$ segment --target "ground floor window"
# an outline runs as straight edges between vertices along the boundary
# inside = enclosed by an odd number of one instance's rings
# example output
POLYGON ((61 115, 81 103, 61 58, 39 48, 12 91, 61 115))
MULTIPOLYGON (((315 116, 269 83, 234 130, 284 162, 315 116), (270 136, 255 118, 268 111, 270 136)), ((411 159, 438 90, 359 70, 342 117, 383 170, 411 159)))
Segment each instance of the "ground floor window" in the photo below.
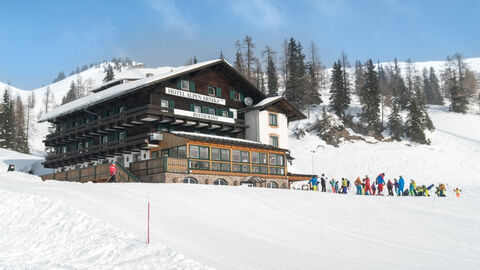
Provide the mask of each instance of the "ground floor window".
POLYGON ((270 174, 279 175, 284 175, 285 173, 285 169, 281 167, 270 167, 270 174))
POLYGON ((214 185, 228 185, 227 181, 223 179, 218 179, 214 181, 214 185))
POLYGON ((267 188, 278 188, 278 184, 276 182, 272 181, 271 181, 267 183, 267 188))
POLYGON ((200 161, 190 160, 189 163, 189 168, 191 169, 208 170, 210 169, 209 166, 210 163, 205 161, 200 161))
POLYGON ((188 178, 185 178, 183 182, 187 184, 198 184, 198 180, 195 180, 197 179, 190 177, 186 177, 188 178))

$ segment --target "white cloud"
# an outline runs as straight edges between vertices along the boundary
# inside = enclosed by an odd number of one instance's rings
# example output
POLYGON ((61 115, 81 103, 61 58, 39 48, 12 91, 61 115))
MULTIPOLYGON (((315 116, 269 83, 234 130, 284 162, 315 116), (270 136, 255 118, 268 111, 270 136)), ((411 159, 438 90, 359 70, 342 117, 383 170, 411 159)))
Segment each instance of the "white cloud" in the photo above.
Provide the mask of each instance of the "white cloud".
POLYGON ((234 1, 236 0, 230 2, 231 4, 232 11, 242 18, 245 21, 258 27, 274 28, 278 28, 282 23, 282 14, 280 6, 278 2, 271 0, 263 0, 241 1, 234 1))
POLYGON ((180 13, 180 12, 174 0, 149 0, 149 3, 153 10, 158 13, 159 17, 158 18, 161 22, 163 26, 169 29, 180 30, 184 32, 189 38, 193 37, 195 32, 194 30, 194 26, 186 20, 184 15, 180 13))

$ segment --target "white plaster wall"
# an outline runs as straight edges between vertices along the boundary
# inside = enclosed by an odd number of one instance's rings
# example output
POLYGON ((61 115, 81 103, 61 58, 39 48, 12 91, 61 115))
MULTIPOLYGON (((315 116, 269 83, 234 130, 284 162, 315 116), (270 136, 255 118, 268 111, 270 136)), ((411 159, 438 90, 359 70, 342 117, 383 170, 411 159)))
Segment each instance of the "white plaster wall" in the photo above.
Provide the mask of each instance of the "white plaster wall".
POLYGON ((288 120, 285 114, 277 113, 277 119, 278 127, 271 127, 269 124, 269 112, 265 110, 261 111, 256 110, 245 113, 245 121, 248 126, 246 130, 246 139, 260 142, 264 144, 270 144, 270 135, 273 134, 277 135, 279 139, 279 148, 288 149, 288 120))
POLYGON ((254 111, 250 111, 245 113, 245 122, 247 126, 245 134, 245 139, 255 141, 260 141, 258 129, 259 127, 258 117, 259 113, 258 109, 254 111))

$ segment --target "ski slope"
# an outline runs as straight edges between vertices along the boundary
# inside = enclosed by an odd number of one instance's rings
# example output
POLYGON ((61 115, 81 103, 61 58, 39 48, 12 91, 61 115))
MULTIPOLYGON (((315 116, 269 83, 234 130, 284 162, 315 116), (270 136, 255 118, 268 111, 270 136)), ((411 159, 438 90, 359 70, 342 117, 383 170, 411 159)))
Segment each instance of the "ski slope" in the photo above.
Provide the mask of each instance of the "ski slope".
POLYGON ((0 268, 13 269, 201 269, 206 266, 216 269, 443 269, 480 269, 480 208, 479 188, 475 186, 467 188, 461 198, 456 198, 450 191, 447 198, 423 197, 373 197, 287 190, 222 186, 175 184, 85 184, 51 181, 41 182, 37 177, 14 173, 0 173, 0 230, 5 233, 0 235, 0 268), (151 245, 146 245, 146 220, 147 192, 151 199, 151 245))

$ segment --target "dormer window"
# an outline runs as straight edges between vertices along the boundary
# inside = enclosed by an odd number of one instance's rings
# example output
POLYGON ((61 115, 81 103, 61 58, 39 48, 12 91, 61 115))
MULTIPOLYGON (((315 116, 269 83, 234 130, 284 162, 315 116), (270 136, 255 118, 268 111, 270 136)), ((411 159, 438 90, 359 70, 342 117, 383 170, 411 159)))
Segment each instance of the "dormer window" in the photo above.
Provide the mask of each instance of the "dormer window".
POLYGON ((208 95, 213 96, 217 95, 216 94, 216 87, 212 86, 208 86, 208 95))
POLYGON ((190 85, 189 81, 185 80, 181 80, 180 87, 181 85, 181 90, 188 90, 186 91, 190 90, 190 85))

